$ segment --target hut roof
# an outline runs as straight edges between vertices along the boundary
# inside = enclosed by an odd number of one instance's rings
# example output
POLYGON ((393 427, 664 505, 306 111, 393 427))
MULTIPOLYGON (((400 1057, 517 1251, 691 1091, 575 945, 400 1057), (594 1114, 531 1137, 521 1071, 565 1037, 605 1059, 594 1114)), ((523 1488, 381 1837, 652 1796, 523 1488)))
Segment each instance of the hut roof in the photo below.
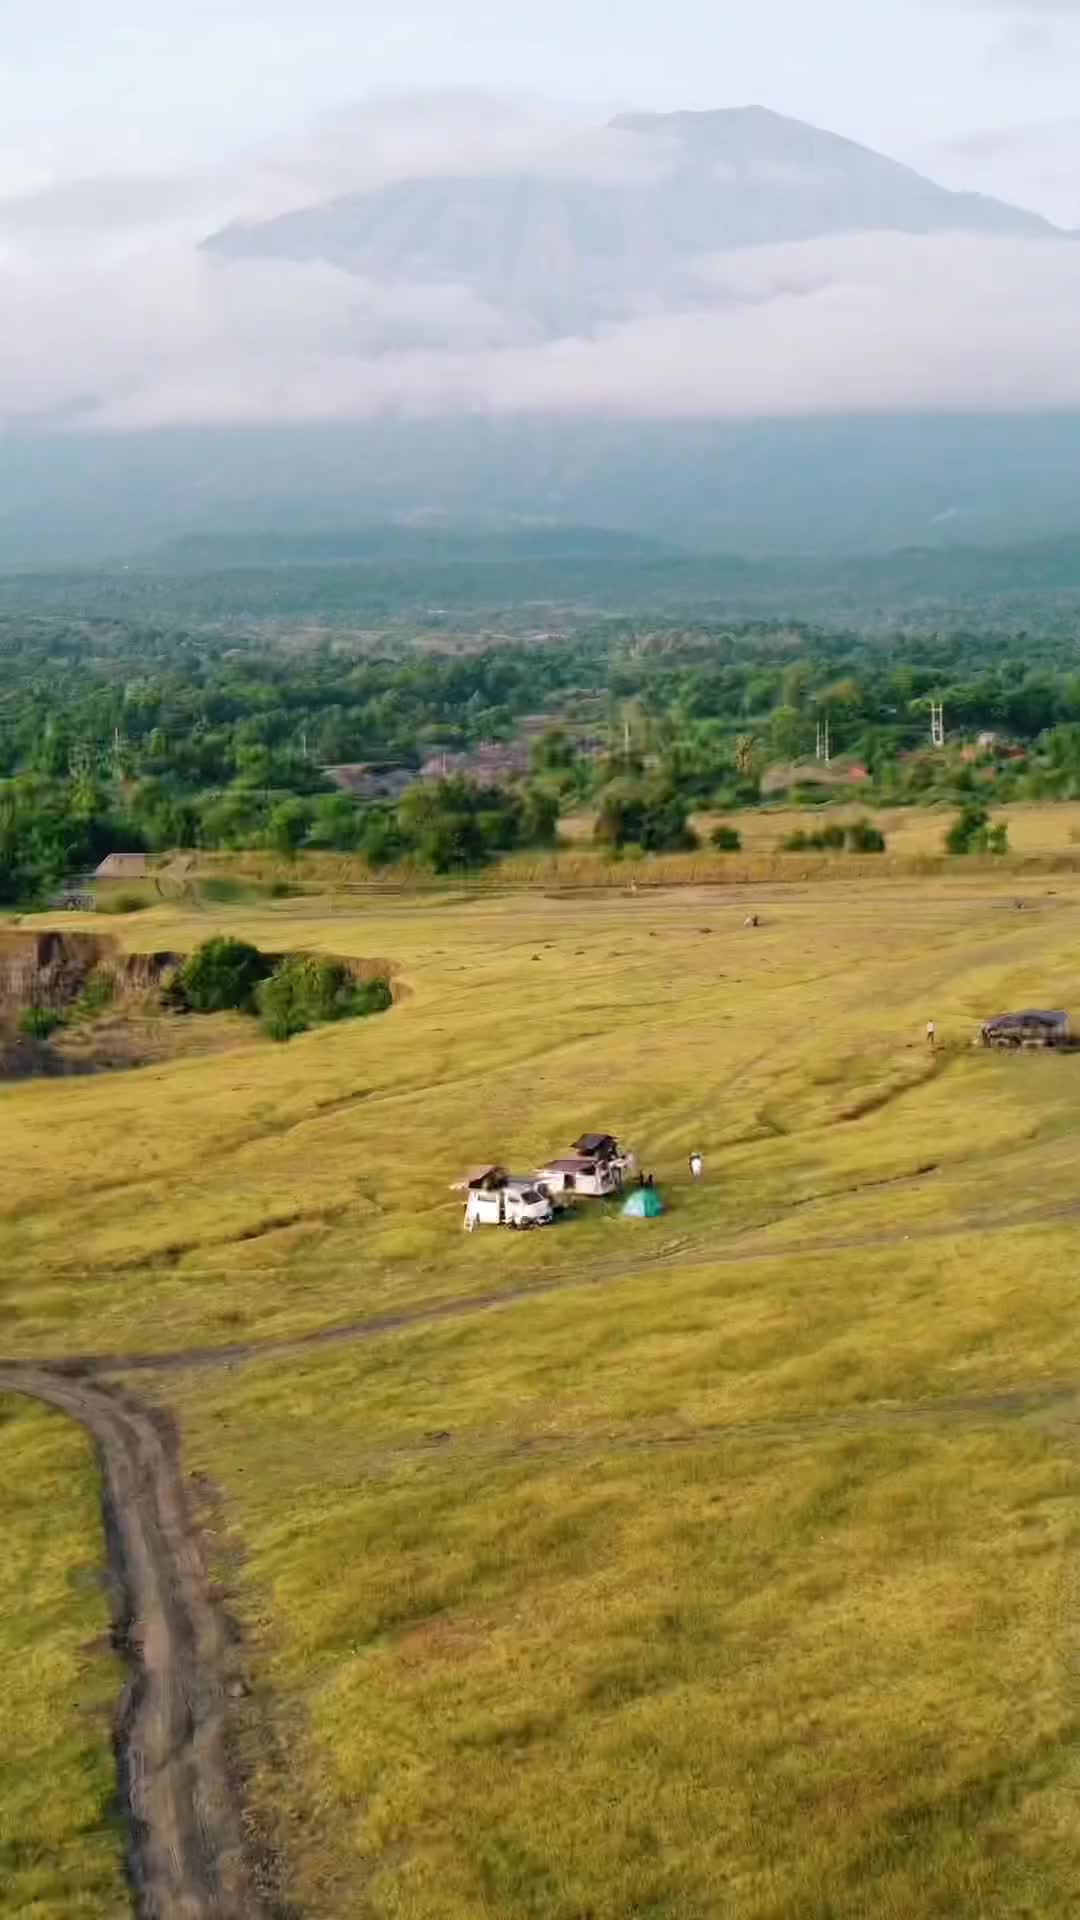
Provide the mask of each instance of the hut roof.
POLYGON ((148 871, 148 856, 143 852, 114 852, 105 857, 95 870, 94 878, 120 878, 145 877, 148 871))

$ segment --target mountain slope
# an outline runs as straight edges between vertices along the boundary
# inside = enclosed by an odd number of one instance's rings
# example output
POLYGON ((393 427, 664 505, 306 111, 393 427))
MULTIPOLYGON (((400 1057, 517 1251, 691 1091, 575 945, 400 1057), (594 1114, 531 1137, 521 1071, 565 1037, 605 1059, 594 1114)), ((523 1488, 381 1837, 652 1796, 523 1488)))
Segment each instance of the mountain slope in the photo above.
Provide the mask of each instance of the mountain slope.
POLYGON ((980 195, 955 193, 862 146, 760 108, 621 117, 609 128, 610 152, 594 176, 551 172, 444 176, 405 180, 255 224, 235 224, 208 239, 207 248, 222 258, 329 262, 374 282, 464 287, 491 312, 492 337, 546 337, 585 331, 661 306, 710 305, 717 297, 700 267, 712 256, 740 248, 875 231, 927 234, 956 230, 993 235, 1052 235, 1056 230, 1038 216, 980 195))

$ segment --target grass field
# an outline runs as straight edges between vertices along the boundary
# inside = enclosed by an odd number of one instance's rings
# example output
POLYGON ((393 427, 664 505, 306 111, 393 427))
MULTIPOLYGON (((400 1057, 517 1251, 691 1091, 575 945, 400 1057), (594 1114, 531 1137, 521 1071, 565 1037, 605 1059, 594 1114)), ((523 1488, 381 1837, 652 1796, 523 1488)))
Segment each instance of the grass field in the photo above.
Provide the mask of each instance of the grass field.
POLYGON ((583 1273, 608 1274, 644 1256, 746 1251, 778 1242, 968 1224, 988 1199, 998 1215, 1080 1200, 1072 1143, 1077 1079, 1071 1060, 1005 1061, 970 1051, 977 1018, 1020 1000, 1069 1005, 1075 994, 1080 895, 1042 892, 1025 914, 988 882, 787 889, 732 899, 727 893, 588 900, 525 897, 386 903, 322 914, 307 900, 186 917, 164 908, 110 925, 137 944, 176 948, 229 925, 272 947, 298 942, 393 962, 400 1000, 389 1014, 324 1030, 282 1049, 253 1033, 229 1052, 89 1080, 11 1085, 0 1095, 0 1136, 7 1171, 0 1211, 0 1324, 9 1354, 164 1346, 299 1332, 418 1300, 583 1273), (654 1167, 672 1208, 660 1227, 642 1232, 601 1208, 552 1233, 465 1237, 451 1183, 466 1165, 494 1158, 527 1170, 595 1125, 613 1128, 654 1167), (712 1178, 692 1193, 684 1161, 693 1146, 707 1154, 712 1178), (923 1030, 933 1016, 946 1047, 931 1061, 923 1030), (752 899, 765 924, 750 932, 741 923, 752 899))
POLYGON ((0 1209, 0 1343, 8 1354, 141 1351, 295 1337, 441 1301, 445 1320, 220 1368, 136 1374, 132 1385, 178 1412, 186 1470, 217 1491, 208 1512, 254 1688, 248 1765, 304 1914, 364 1920, 671 1920, 1054 1915, 1072 1911, 1080 1862, 1075 1806, 1080 1779, 1080 1325, 1075 1304, 1080 1185, 1080 1061, 975 1051, 978 1018, 1020 1003, 1080 1008, 1080 882, 1045 879, 1017 913, 1010 881, 980 872, 942 878, 581 898, 537 895, 160 906, 108 927, 135 947, 183 947, 217 929, 392 962, 399 992, 392 1012, 278 1047, 252 1034, 226 1052, 93 1080, 12 1086, 0 1093, 7 1180, 0 1209), (591 1127, 615 1130, 653 1169, 669 1210, 658 1223, 627 1223, 603 1205, 541 1235, 463 1234, 451 1182, 468 1163, 495 1157, 524 1170, 591 1127), (491 1293, 506 1310, 459 1312, 452 1303, 491 1293), (699 1189, 685 1171, 692 1147, 707 1159, 699 1189))
MULTIPOLYGON (((738 829, 745 853, 761 857, 778 851, 784 838, 797 831, 811 832, 824 825, 849 823, 857 819, 871 819, 885 835, 889 855, 906 858, 942 855, 944 834, 959 810, 954 806, 880 808, 861 803, 856 791, 849 801, 820 807, 767 806, 724 815, 707 812, 694 816, 694 825, 704 839, 721 819, 738 829)), ((1080 803, 1064 802, 1059 804, 1015 803, 994 809, 994 819, 1008 825, 1010 851, 1019 856, 1076 854, 1080 846, 1080 803)), ((586 846, 591 842, 595 821, 591 814, 569 816, 560 823, 560 836, 573 846, 586 846)))
MULTIPOLYGON (((811 1356, 797 1368, 772 1319, 782 1267, 762 1276, 758 1301, 704 1273, 631 1283, 618 1300, 554 1301, 461 1330, 403 1337, 376 1352, 257 1371, 223 1387, 180 1390, 190 1459, 231 1489, 227 1514, 245 1556, 240 1601, 291 1766, 264 1774, 304 1911, 420 1917, 659 1917, 1067 1913, 1076 1883, 1078 1467, 1073 1403, 926 1409, 922 1418, 841 1398, 843 1415, 821 1417, 811 1356)), ((844 1359, 835 1320, 806 1289, 801 1326, 844 1359)), ((861 1275, 887 1335, 889 1268, 861 1275)), ((940 1299, 926 1260, 911 1284, 940 1299)))
POLYGON ((81 1434, 59 1418, 14 1397, 0 1396, 0 1700, 3 1704, 4 1743, 0 1763, 0 1913, 32 1920, 116 1920, 129 1909, 120 1856, 120 1833, 111 1811, 114 1788, 109 1720, 119 1674, 107 1646, 108 1611, 98 1575, 101 1560, 97 1487, 90 1452, 81 1434))

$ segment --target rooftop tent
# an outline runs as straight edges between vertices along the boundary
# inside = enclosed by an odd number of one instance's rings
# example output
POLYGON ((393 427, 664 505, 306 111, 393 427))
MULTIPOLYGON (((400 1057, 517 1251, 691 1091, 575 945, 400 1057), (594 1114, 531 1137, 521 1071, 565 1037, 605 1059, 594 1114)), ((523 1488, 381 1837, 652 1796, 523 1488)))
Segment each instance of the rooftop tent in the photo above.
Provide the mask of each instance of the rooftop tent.
POLYGON ((613 1157, 617 1152, 617 1142, 612 1135, 601 1133, 587 1133, 573 1143, 573 1151, 588 1157, 613 1157))
POLYGON ((627 1199, 622 1209, 622 1216, 632 1218, 656 1218, 663 1214, 664 1210, 663 1204, 658 1193, 653 1188, 642 1188, 634 1191, 627 1199))

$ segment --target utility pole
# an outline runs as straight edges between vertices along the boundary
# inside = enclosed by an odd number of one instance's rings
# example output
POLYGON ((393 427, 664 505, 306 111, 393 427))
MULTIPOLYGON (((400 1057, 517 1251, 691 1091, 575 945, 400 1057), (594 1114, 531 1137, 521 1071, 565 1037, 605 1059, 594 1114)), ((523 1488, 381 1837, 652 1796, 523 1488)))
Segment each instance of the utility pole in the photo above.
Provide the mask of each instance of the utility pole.
POLYGON ((931 732, 932 746, 936 749, 943 749, 945 745, 944 707, 942 702, 931 701, 931 732))
POLYGON ((819 719, 817 727, 817 735, 816 758, 828 764, 831 760, 831 747, 830 724, 827 713, 823 720, 819 719))

